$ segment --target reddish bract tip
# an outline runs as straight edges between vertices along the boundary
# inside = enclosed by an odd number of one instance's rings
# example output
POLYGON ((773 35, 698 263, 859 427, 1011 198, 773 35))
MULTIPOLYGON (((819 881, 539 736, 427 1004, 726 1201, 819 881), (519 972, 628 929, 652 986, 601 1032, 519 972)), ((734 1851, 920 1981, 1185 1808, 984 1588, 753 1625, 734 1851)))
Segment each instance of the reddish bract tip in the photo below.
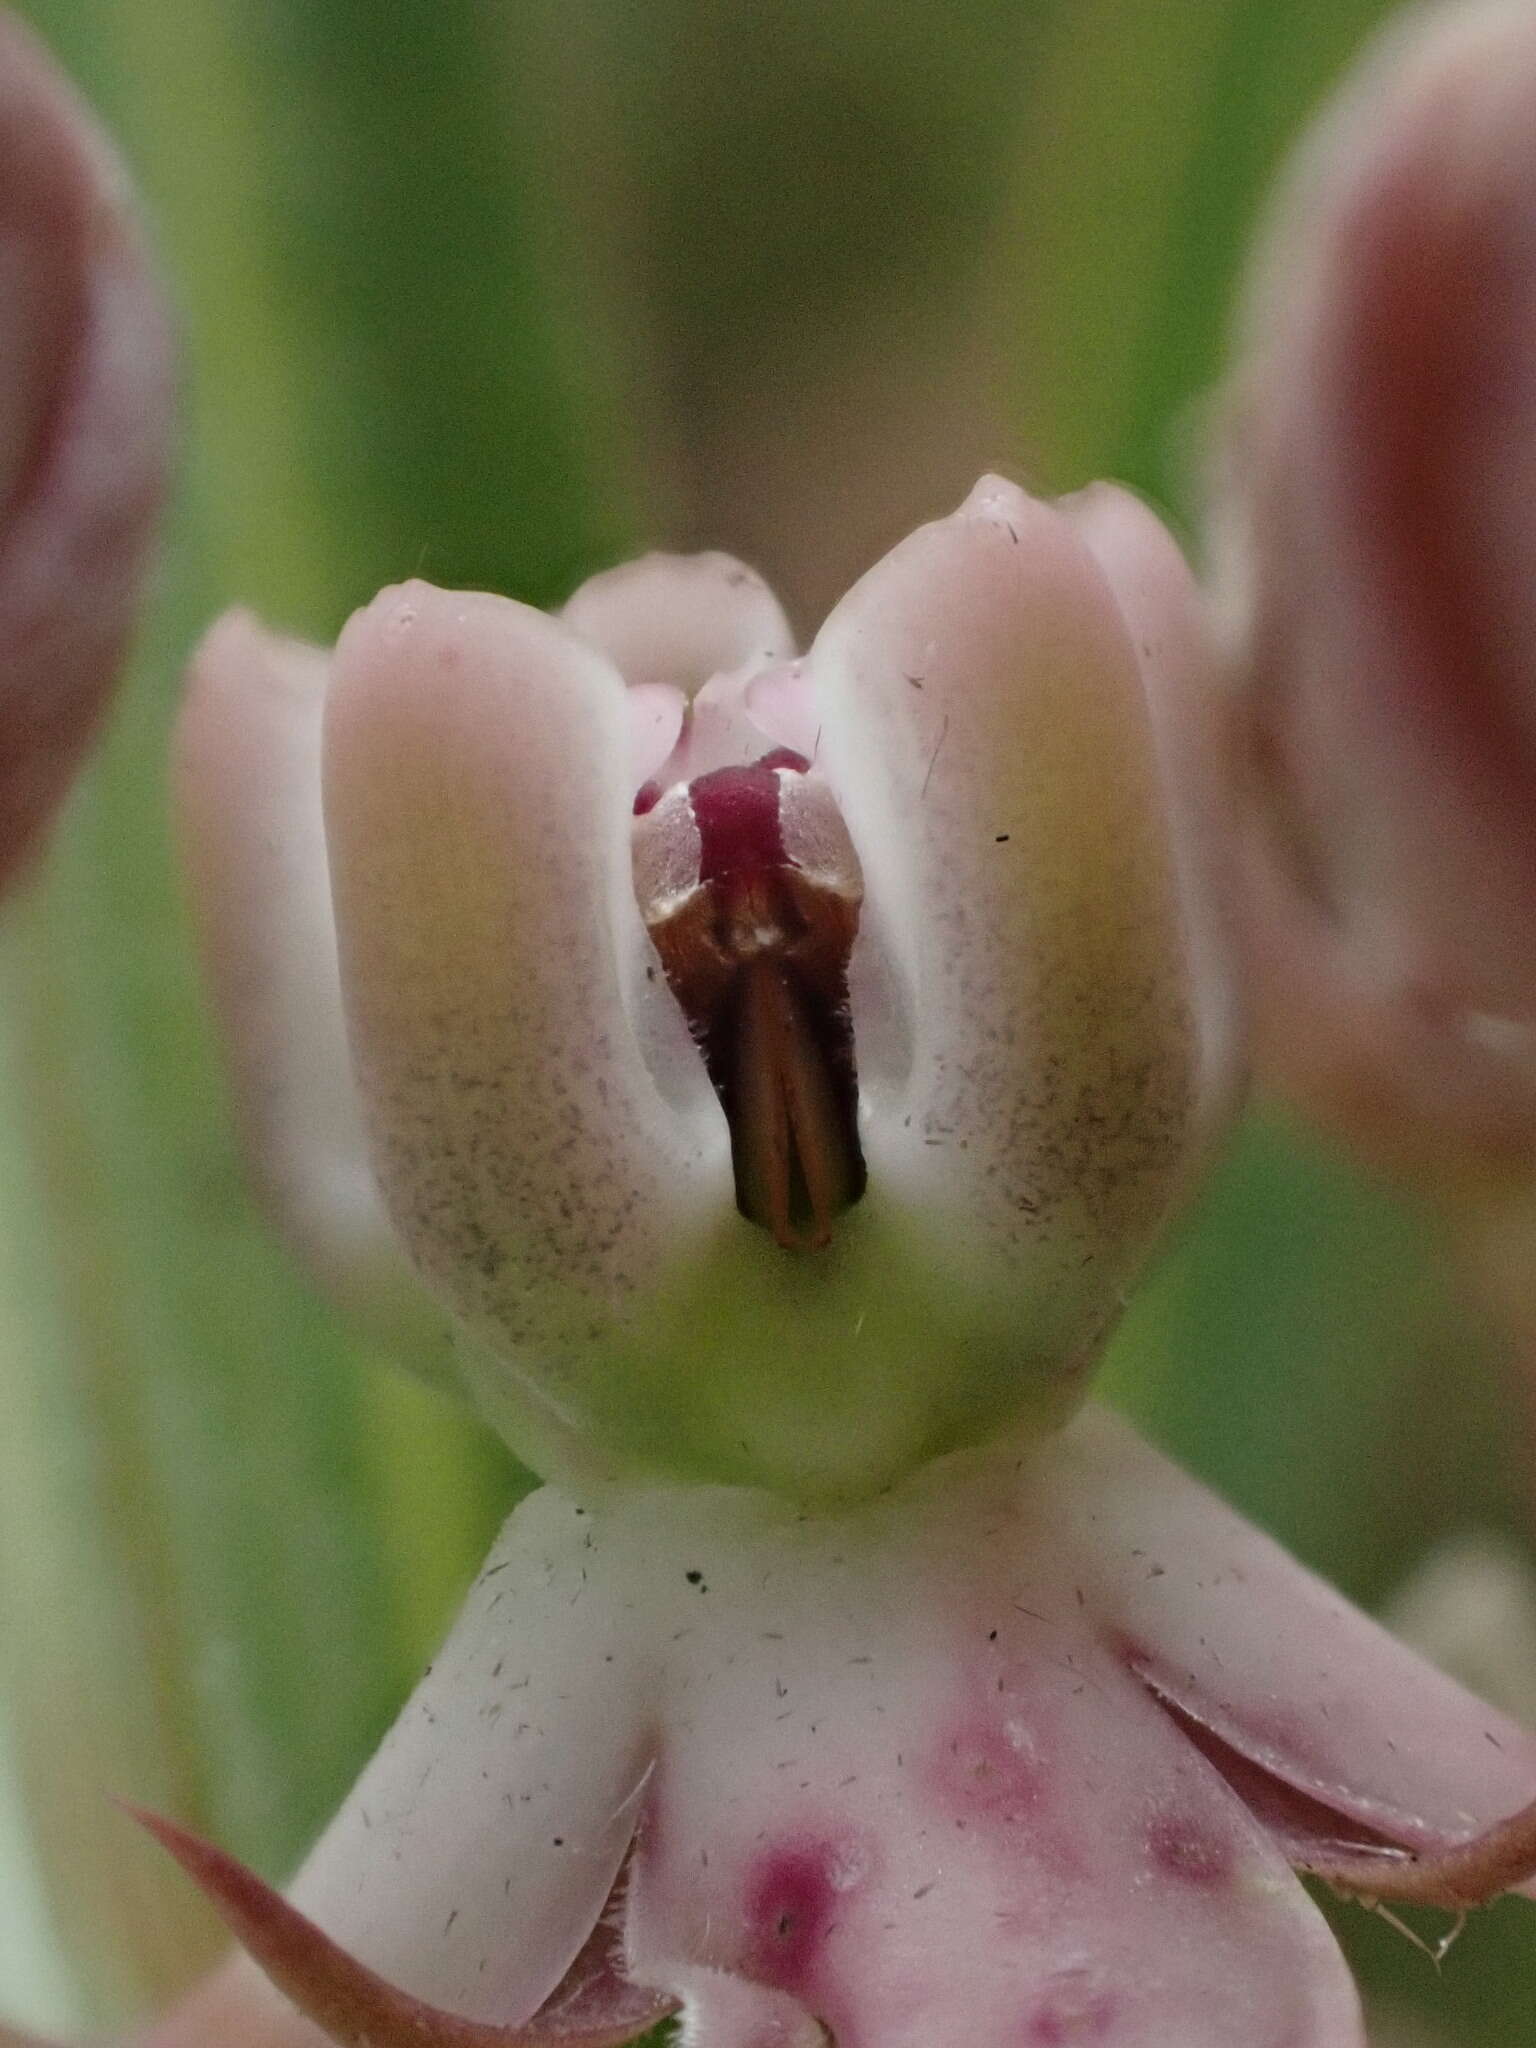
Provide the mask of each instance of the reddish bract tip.
POLYGON ((1352 1895, 1370 1901, 1421 1905, 1459 1912, 1487 1904, 1536 1878, 1536 1804, 1535 1800, 1509 1818, 1447 1849, 1357 1851, 1320 1847, 1296 1858, 1297 1867, 1352 1895))
POLYGON ((131 1806, 126 1810, 154 1836, 204 1893, 241 1945, 286 1997, 341 2048, 620 2048, 678 2010, 678 2002, 609 1975, 584 1952, 560 1988, 532 2020, 519 2026, 474 2021, 430 2005, 392 1985, 346 1952, 241 1862, 168 1819, 131 1806))
POLYGON ((88 112, 31 34, 8 15, 0 18, 0 233, 7 255, 5 304, 0 309, 0 637, 7 651, 0 686, 0 878, 32 853, 94 733, 124 650, 164 489, 172 402, 172 348, 161 297, 129 207, 122 173, 88 112))

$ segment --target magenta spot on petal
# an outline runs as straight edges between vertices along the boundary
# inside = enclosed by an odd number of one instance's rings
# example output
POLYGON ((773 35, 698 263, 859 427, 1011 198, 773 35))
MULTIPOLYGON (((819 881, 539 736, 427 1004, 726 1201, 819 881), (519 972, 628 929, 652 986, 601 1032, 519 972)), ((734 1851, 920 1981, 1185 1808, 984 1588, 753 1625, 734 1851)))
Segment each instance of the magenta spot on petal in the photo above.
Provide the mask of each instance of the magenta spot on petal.
POLYGON ((707 883, 732 875, 752 875, 788 865, 781 829, 779 785, 774 771, 760 763, 752 766, 721 768, 698 778, 689 785, 689 796, 700 839, 699 878, 707 883))
POLYGON ((811 765, 807 757, 789 746, 780 746, 763 755, 754 765, 759 769, 782 770, 799 774, 808 773, 811 765))
POLYGON ((1028 2017, 1024 2037, 1027 2048, 1079 2048, 1079 2044, 1099 2043, 1107 2039, 1116 2014, 1116 2001, 1101 1985, 1095 1972, 1085 1967, 1066 1968, 1052 1974, 1028 2017))
POLYGON ((633 803, 633 814, 638 817, 645 815, 655 808, 663 793, 661 784, 653 779, 642 784, 636 794, 633 803))
POLYGON ((756 1979, 803 1997, 812 1989, 843 1900, 863 1881, 865 1859, 855 1846, 805 1839, 780 1843, 758 1859, 748 1875, 745 1908, 748 1929, 747 1969, 756 1979))
POLYGON ((1010 1824, 1026 1820, 1039 1806, 1046 1778, 1034 1733, 1027 1719, 1003 1709, 995 1717, 980 1715, 955 1723, 934 1753, 932 1777, 941 1802, 957 1821, 989 1821, 1010 1824))
POLYGON ((1148 1830, 1147 1841, 1154 1862, 1166 1874, 1191 1885, 1208 1886, 1223 1882, 1230 1874, 1232 1859, 1230 1843, 1188 1815, 1164 1814, 1154 1819, 1148 1830))

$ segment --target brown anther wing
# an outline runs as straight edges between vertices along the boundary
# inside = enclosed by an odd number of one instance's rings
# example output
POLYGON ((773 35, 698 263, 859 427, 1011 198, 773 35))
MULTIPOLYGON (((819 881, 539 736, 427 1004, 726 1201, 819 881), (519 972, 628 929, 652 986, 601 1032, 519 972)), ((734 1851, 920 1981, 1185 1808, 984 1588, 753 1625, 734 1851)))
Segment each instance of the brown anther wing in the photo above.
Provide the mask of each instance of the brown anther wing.
POLYGON ((730 1078, 733 1141, 739 1197, 744 1212, 768 1228, 786 1249, 815 1249, 829 1242, 833 1219, 853 1196, 855 1163, 845 1139, 845 1119, 824 1049, 793 978, 780 961, 766 957, 743 968, 730 1038, 734 1071, 730 1078))

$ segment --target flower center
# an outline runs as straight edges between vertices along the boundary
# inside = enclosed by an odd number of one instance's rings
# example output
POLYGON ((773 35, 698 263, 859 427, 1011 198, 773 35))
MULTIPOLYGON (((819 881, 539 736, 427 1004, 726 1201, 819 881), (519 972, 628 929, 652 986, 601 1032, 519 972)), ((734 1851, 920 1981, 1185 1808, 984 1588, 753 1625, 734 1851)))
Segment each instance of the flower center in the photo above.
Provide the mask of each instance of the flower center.
POLYGON ((857 1133, 857 1084, 846 975, 863 893, 858 864, 832 795, 800 755, 781 747, 750 765, 719 768, 656 797, 645 789, 637 799, 634 846, 637 898, 670 987, 685 1012, 730 1126, 738 1208, 789 1250, 826 1245, 834 1218, 864 1191, 865 1171, 857 1133))

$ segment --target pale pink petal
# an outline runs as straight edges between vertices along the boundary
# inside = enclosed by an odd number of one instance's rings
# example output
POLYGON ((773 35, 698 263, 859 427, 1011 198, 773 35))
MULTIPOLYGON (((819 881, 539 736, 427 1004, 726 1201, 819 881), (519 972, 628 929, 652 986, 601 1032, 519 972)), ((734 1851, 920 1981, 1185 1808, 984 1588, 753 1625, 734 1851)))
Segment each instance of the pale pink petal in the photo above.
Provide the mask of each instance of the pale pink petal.
POLYGON ((630 684, 659 683, 678 686, 691 698, 713 675, 748 664, 761 668, 793 654, 793 638, 781 608, 762 578, 737 560, 718 551, 687 556, 657 552, 592 577, 571 596, 562 615, 566 623, 606 652, 630 684))
POLYGON ((1088 1596, 1122 1635, 1126 1657, 1162 1697, 1275 1782, 1304 1795, 1338 1818, 1342 1834, 1351 1821, 1407 1848, 1435 1850, 1464 1840, 1527 1806, 1536 1795, 1536 1737, 1442 1676, 1107 1414, 1090 1412, 1069 1435, 1057 1475, 1057 1511, 1098 1562, 1088 1596))
POLYGON ((630 779, 635 791, 658 775, 678 744, 686 713, 686 698, 679 688, 661 683, 642 683, 631 686, 625 695, 630 737, 630 779))
POLYGON ((1183 1175, 1194 1126, 1198 1060, 1175 870, 1140 673, 1117 605, 1092 556, 1063 517, 1008 485, 988 478, 955 516, 919 531, 870 572, 831 615, 811 654, 822 734, 818 765, 836 793, 865 871, 866 911, 851 981, 870 1195, 910 1214, 921 1256, 953 1262, 951 1288, 1009 1304, 1008 1380, 1060 1376, 1110 1320, 1183 1175))
POLYGON ((606 1904, 639 1818, 654 1741, 638 1687, 636 1626, 589 1571, 582 1511, 547 1490, 522 1505, 493 1551, 448 1642, 290 1890, 291 1900, 341 1946, 408 1994, 473 2021, 527 2020, 562 1982, 606 1904))
POLYGON ((124 174, 92 119, 30 32, 8 13, 0 21, 0 636, 6 651, 0 683, 0 872, 7 872, 28 853, 61 797, 97 725, 130 629, 164 486, 172 404, 172 348, 163 304, 133 216, 124 174))
POLYGON ((813 706, 808 682, 800 679, 803 663, 781 664, 764 672, 751 663, 716 674, 695 693, 676 748, 654 773, 660 788, 693 781, 720 768, 748 765, 785 746, 808 762, 812 756, 815 735, 806 736, 806 712, 813 706))
POLYGON ((779 664, 756 675, 746 691, 746 707, 751 720, 778 746, 787 747, 814 764, 819 746, 819 730, 814 687, 807 662, 803 660, 779 664))
POLYGON ((174 745, 173 776, 184 870, 241 1131, 258 1186, 273 1219, 337 1301, 370 1321, 406 1361, 435 1376, 450 1369, 446 1325, 411 1272, 384 1213, 367 1153, 345 1035, 321 807, 320 747, 329 658, 317 649, 266 631, 249 613, 235 610, 215 625, 194 655, 174 745))
POLYGON ((666 1972, 683 2004, 682 2048, 834 2048, 826 2031, 792 1996, 734 1974, 696 1965, 680 1965, 666 1972))
POLYGON ((1231 908, 1232 783, 1228 708, 1222 691, 1214 633, 1204 601, 1187 562, 1167 528, 1136 495, 1114 484, 1097 483, 1057 503, 1095 557, 1120 606, 1139 663, 1159 754, 1179 874, 1186 947, 1192 973, 1200 1052, 1199 1094, 1207 1129, 1219 1133, 1228 1119, 1241 1077, 1243 1051, 1231 908))
POLYGON ((771 750, 772 739, 753 718, 748 707, 748 685, 756 671, 747 667, 714 675, 693 697, 688 732, 676 760, 667 767, 667 779, 694 779, 719 768, 753 763, 771 750))
POLYGON ((326 717, 325 807, 349 1029, 376 1164, 390 1213, 419 1270, 497 1354, 467 1360, 483 1398, 541 1471, 573 1452, 604 1404, 644 1417, 646 1392, 618 1360, 643 1338, 649 1291, 697 1265, 702 1238, 732 1212, 728 1136, 706 1075, 645 938, 631 884, 625 688, 609 662, 561 624, 507 600, 411 585, 386 593, 348 625, 337 650, 326 717))

